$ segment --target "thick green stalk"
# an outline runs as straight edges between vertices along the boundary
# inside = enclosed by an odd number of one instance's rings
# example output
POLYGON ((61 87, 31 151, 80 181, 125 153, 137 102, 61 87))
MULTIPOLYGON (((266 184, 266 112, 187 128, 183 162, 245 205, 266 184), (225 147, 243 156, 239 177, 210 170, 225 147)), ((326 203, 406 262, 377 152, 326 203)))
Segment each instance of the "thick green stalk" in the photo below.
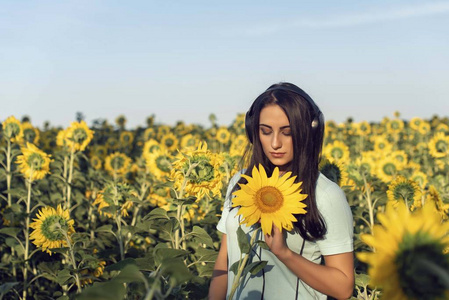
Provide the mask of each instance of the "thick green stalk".
MULTIPOLYGON (((232 285, 230 294, 228 299, 232 300, 235 293, 237 289, 240 284, 242 274, 249 258, 251 254, 247 253, 239 265, 238 271, 235 277, 232 285)), ((251 250, 254 244, 255 240, 255 239, 260 228, 256 228, 251 236, 250 245, 251 250)))
POLYGON ((73 145, 71 150, 70 157, 70 161, 68 178, 67 191, 67 196, 66 209, 70 210, 69 211, 70 213, 71 203, 71 186, 73 175, 73 166, 74 162, 75 152, 74 146, 73 145))
POLYGON ((31 203, 31 195, 32 175, 33 171, 31 170, 29 179, 28 180, 28 192, 26 206, 26 217, 25 221, 26 223, 24 235, 25 235, 25 246, 24 257, 23 278, 23 299, 27 299, 27 289, 26 285, 27 285, 28 270, 29 248, 29 227, 30 223, 31 203))

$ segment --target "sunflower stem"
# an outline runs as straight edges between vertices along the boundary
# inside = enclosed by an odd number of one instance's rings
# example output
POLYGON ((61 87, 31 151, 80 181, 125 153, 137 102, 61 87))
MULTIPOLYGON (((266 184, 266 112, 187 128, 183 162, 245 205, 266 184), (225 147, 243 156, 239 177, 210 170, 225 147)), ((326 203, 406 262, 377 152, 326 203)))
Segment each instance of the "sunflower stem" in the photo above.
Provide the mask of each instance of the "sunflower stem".
POLYGON ((365 197, 368 207, 369 218, 369 222, 370 232, 372 233, 374 225, 374 206, 371 197, 371 189, 368 183, 367 182, 365 175, 363 173, 363 178, 365 189, 365 197))
MULTIPOLYGON (((247 253, 241 262, 241 264, 239 261, 239 266, 237 274, 235 275, 230 294, 228 299, 232 300, 235 293, 239 285, 240 285, 241 279, 242 274, 250 256, 251 250, 248 254, 247 253)), ((251 249, 254 245, 255 240, 258 232, 259 232, 260 228, 256 228, 253 233, 250 240, 250 247, 251 249)))
MULTIPOLYGON (((12 177, 11 166, 12 159, 11 154, 11 143, 10 139, 7 139, 8 144, 7 148, 7 152, 6 159, 7 160, 6 169, 7 190, 10 190, 11 186, 12 177)), ((8 207, 12 207, 12 197, 11 193, 8 193, 7 197, 8 207)), ((13 277, 16 277, 16 268, 15 263, 13 258, 12 267, 12 273, 13 277)), ((14 257, 15 255, 15 250, 12 246, 11 249, 11 256, 14 257)))
POLYGON ((26 217, 25 221, 26 223, 24 235, 25 235, 25 245, 24 258, 23 279, 23 299, 27 299, 27 284, 28 270, 29 248, 29 234, 30 218, 31 196, 31 187, 32 181, 33 169, 31 169, 29 179, 27 180, 28 190, 26 206, 26 217))
POLYGON ((75 149, 74 144, 71 149, 70 158, 69 172, 68 177, 67 192, 67 196, 66 209, 68 209, 70 213, 71 203, 71 185, 73 174, 73 169, 75 149))
POLYGON ((68 235, 67 231, 62 228, 58 222, 56 225, 59 226, 59 230, 64 236, 66 240, 69 250, 69 252, 70 256, 66 259, 70 261, 74 270, 74 276, 77 288, 77 293, 78 293, 82 292, 81 285, 77 268, 76 260, 75 259, 73 246, 68 235))

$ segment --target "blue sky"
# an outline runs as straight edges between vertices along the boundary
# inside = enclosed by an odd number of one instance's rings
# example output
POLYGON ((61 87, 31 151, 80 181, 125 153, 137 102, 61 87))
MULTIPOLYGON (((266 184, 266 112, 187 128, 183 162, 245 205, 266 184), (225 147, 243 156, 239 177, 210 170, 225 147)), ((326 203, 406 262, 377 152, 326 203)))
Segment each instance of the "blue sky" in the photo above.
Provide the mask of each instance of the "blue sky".
POLYGON ((405 120, 415 116, 429 119, 432 115, 449 116, 449 1, 223 1, 215 3, 210 1, 16 1, 2 1, 0 8, 0 122, 12 115, 19 118, 29 114, 34 125, 41 126, 46 119, 54 126, 68 126, 78 111, 83 112, 89 125, 94 119, 105 118, 112 122, 120 114, 127 116, 129 129, 144 124, 146 117, 155 114, 157 123, 174 124, 177 120, 207 125, 209 113, 215 113, 220 125, 229 125, 238 112, 246 112, 253 100, 271 84, 280 81, 291 81, 306 90, 319 105, 327 120, 343 121, 350 117, 357 121, 378 121, 398 110, 405 120))

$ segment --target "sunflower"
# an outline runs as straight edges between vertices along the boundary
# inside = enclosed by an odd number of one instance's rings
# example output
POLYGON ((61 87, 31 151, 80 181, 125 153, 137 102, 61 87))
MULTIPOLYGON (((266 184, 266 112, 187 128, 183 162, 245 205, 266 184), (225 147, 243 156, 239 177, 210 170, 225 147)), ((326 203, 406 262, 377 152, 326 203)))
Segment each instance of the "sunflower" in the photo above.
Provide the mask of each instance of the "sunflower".
POLYGON ((365 136, 370 134, 371 132, 371 126, 367 121, 363 121, 359 123, 353 123, 353 125, 355 129, 356 134, 361 136, 365 136))
POLYGON ((362 157, 357 159, 356 162, 359 168, 358 168, 360 172, 367 175, 370 174, 374 174, 375 167, 376 163, 376 161, 372 155, 370 153, 366 152, 362 152, 362 157))
POLYGON ((57 134, 56 141, 56 145, 60 147, 64 147, 67 146, 66 139, 66 130, 59 130, 57 134))
POLYGON ((428 146, 429 148, 429 152, 433 157, 438 158, 446 157, 449 153, 449 136, 447 136, 442 132, 437 132, 430 141, 428 146))
POLYGON ((403 130, 404 126, 404 122, 402 120, 398 119, 393 119, 395 120, 390 120, 390 121, 386 123, 386 128, 388 133, 394 134, 398 134, 399 133, 403 130))
POLYGON ((155 131, 153 127, 150 127, 146 129, 145 130, 143 134, 143 140, 146 141, 151 140, 149 139, 155 138, 156 134, 155 135, 155 131))
POLYGON ((23 130, 21 122, 14 117, 15 116, 9 116, 2 124, 2 132, 5 138, 10 140, 12 142, 20 142, 23 138, 23 130))
POLYGON ((429 133, 431 129, 431 127, 429 123, 425 121, 423 121, 420 125, 418 129, 418 130, 420 134, 425 135, 429 133))
POLYGON ((87 146, 93 138, 94 131, 89 129, 84 120, 80 122, 72 122, 70 127, 66 129, 65 139, 67 144, 69 148, 73 148, 75 150, 84 151, 87 146))
POLYGON ((199 143, 199 139, 195 137, 191 134, 190 133, 185 135, 181 138, 181 143, 180 141, 181 147, 182 149, 187 148, 195 148, 197 147, 199 143))
POLYGON ((230 148, 230 152, 231 156, 243 156, 246 148, 248 145, 248 140, 246 136, 244 135, 237 135, 236 137, 232 139, 232 142, 230 148))
POLYGON ((32 181, 41 179, 45 177, 50 171, 50 164, 51 160, 49 155, 39 149, 33 144, 27 143, 27 147, 21 147, 22 155, 18 155, 16 163, 19 164, 19 171, 23 174, 25 178, 32 181))
POLYGON ((402 150, 398 150, 394 151, 389 154, 388 155, 394 158, 398 163, 398 164, 402 170, 404 168, 407 166, 408 159, 408 155, 402 150))
POLYGON ((134 136, 132 132, 128 131, 122 131, 120 134, 119 141, 121 144, 121 146, 126 147, 131 145, 134 140, 134 136))
POLYGON ((38 129, 34 127, 31 123, 27 122, 23 122, 25 123, 22 123, 23 133, 23 141, 25 142, 29 142, 35 144, 36 146, 38 142, 40 137, 40 133, 38 129))
POLYGON ((92 150, 91 148, 91 155, 93 156, 97 156, 101 158, 105 158, 107 156, 108 152, 108 150, 106 146, 104 145, 95 145, 95 148, 94 146, 92 150))
POLYGON ((433 203, 436 209, 443 219, 443 220, 447 220, 449 217, 449 204, 443 202, 441 197, 439 193, 436 188, 432 185, 428 188, 426 199, 426 203, 428 202, 433 203))
POLYGON ((104 168, 112 175, 114 174, 121 175, 119 174, 124 174, 129 171, 128 170, 132 161, 129 157, 122 153, 116 152, 106 157, 105 162, 104 168))
POLYGON ((417 182, 421 188, 422 190, 426 186, 428 182, 427 175, 424 173, 420 171, 414 171, 412 174, 411 179, 417 182))
POLYGON ((392 157, 386 157, 382 159, 380 159, 377 163, 377 168, 375 173, 379 179, 381 179, 383 182, 388 183, 392 180, 394 179, 394 178, 401 169, 401 165, 392 157))
POLYGON ((123 115, 119 115, 115 120, 116 125, 122 129, 124 128, 127 122, 127 120, 125 116, 123 115))
POLYGON ((448 125, 444 123, 442 123, 438 124, 435 128, 435 132, 442 132, 447 134, 448 132, 449 134, 449 127, 448 125))
POLYGON ((349 158, 350 155, 348 146, 342 142, 337 140, 332 143, 325 146, 323 152, 324 155, 330 159, 332 159, 336 161, 347 162, 348 162, 349 158))
POLYGON ((146 158, 146 167, 148 171, 155 175, 156 179, 162 179, 166 176, 169 175, 172 168, 172 157, 166 149, 160 149, 148 154, 145 158, 146 158))
POLYGON ((227 127, 223 126, 217 130, 216 139, 222 144, 226 144, 229 142, 231 134, 230 133, 227 127))
POLYGON ((41 209, 38 213, 36 219, 33 219, 34 222, 29 225, 35 230, 30 234, 30 240, 34 240, 33 242, 37 247, 41 247, 43 252, 44 250, 51 255, 52 254, 51 249, 56 248, 67 247, 66 234, 69 238, 71 234, 75 232, 73 227, 74 221, 70 219, 69 210, 63 210, 59 204, 57 209, 47 206, 41 209))
POLYGON ((369 265, 368 274, 370 278, 370 285, 378 287, 383 290, 382 298, 395 300, 418 299, 446 299, 449 295, 440 276, 449 270, 449 255, 442 253, 449 245, 449 222, 442 223, 441 219, 431 206, 426 205, 421 209, 411 213, 404 203, 399 203, 398 208, 387 207, 385 214, 379 213, 378 218, 381 224, 374 226, 373 235, 367 234, 361 234, 361 240, 374 249, 373 253, 365 252, 356 254, 358 258, 369 265))
POLYGON ((405 202, 409 208, 412 203, 414 207, 421 207, 421 200, 422 192, 417 182, 406 178, 403 176, 398 176, 389 186, 387 193, 388 200, 396 207, 399 202, 405 202))
POLYGON ((90 160, 91 166, 96 170, 98 170, 102 168, 102 161, 100 157, 99 159, 99 157, 95 155, 90 158, 90 160))
POLYGON ((93 262, 90 262, 89 268, 84 268, 86 269, 81 270, 80 275, 82 275, 81 281, 81 285, 84 286, 88 284, 92 284, 93 282, 92 278, 96 277, 97 278, 101 276, 104 272, 104 270, 106 263, 105 261, 97 261, 93 262))
POLYGON ((207 194, 211 194, 213 196, 217 196, 221 195, 222 183, 223 174, 219 170, 219 169, 223 162, 221 156, 208 150, 206 142, 199 144, 197 149, 192 150, 187 148, 178 154, 177 159, 173 164, 170 176, 174 182, 175 187, 179 192, 181 189, 185 180, 185 196, 195 196, 199 199, 203 197, 207 194))
POLYGON ((329 179, 334 182, 340 186, 344 185, 347 183, 348 177, 348 173, 343 163, 339 161, 337 161, 333 159, 328 159, 324 157, 323 157, 320 162, 319 167, 320 172, 329 179))
POLYGON ((113 149, 114 150, 119 148, 119 140, 118 142, 117 138, 110 136, 112 137, 109 137, 106 141, 106 145, 109 149, 113 149))
POLYGON ((232 194, 236 196, 232 201, 232 207, 239 207, 237 214, 243 217, 241 223, 250 226, 260 221, 263 233, 271 235, 272 231, 273 224, 280 230, 284 229, 288 231, 293 230, 293 222, 297 221, 295 214, 306 214, 305 205, 302 201, 308 196, 301 193, 301 188, 302 182, 295 183, 296 176, 291 177, 291 171, 280 176, 278 166, 274 170, 272 176, 268 178, 265 170, 261 164, 258 169, 254 166, 251 177, 244 174, 240 175, 247 180, 247 184, 239 184, 240 189, 232 194))
POLYGON ((176 136, 171 132, 169 132, 162 137, 161 142, 161 146, 171 152, 176 150, 178 147, 179 142, 176 136))
POLYGON ((422 118, 417 117, 413 117, 410 121, 409 124, 410 128, 411 128, 416 131, 420 130, 419 129, 419 126, 424 122, 422 118))
POLYGON ((104 189, 98 192, 97 193, 93 205, 98 205, 98 212, 103 215, 109 218, 113 217, 112 213, 103 209, 107 208, 112 205, 120 210, 121 216, 128 216, 128 210, 133 206, 133 202, 128 200, 131 195, 136 196, 135 191, 130 188, 127 184, 118 183, 116 188, 109 185, 104 189), (114 198, 114 191, 116 191, 116 195, 114 198))
POLYGON ((381 135, 382 136, 376 136, 374 139, 374 151, 376 151, 378 153, 387 153, 391 151, 393 147, 393 145, 389 142, 385 136, 381 135))

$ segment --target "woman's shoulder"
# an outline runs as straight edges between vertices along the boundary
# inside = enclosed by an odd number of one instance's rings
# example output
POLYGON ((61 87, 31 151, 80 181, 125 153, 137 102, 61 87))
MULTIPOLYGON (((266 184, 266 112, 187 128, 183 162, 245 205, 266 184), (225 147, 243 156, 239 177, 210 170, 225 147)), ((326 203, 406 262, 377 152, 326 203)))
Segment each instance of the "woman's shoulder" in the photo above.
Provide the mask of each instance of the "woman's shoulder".
POLYGON ((339 185, 334 182, 321 173, 320 173, 317 181, 316 190, 316 199, 318 206, 322 202, 327 202, 343 201, 347 203, 346 197, 343 191, 339 186, 339 185))

